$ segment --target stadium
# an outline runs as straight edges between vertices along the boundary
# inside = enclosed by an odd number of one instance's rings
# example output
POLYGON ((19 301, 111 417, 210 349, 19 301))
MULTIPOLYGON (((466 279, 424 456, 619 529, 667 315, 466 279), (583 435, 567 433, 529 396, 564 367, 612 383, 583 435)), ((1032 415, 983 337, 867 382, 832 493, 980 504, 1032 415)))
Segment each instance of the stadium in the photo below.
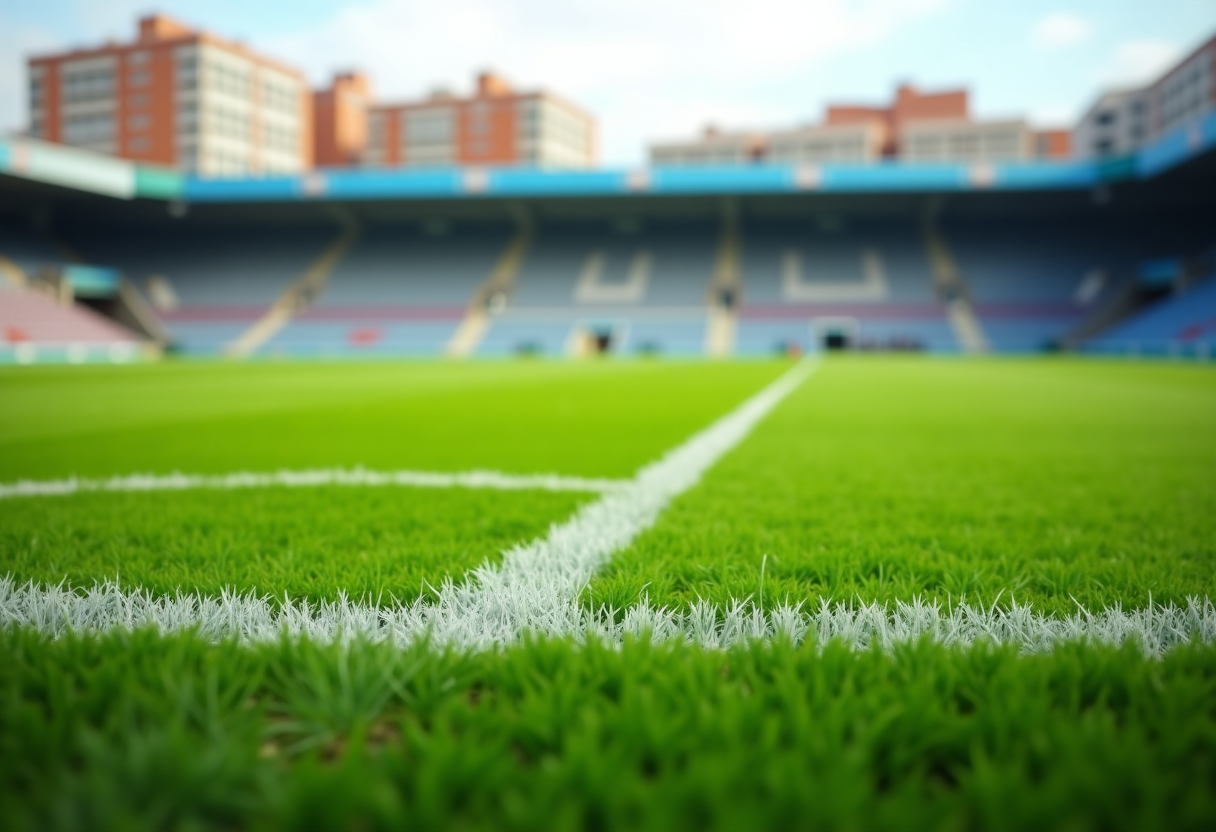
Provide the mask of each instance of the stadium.
MULTIPOLYGON (((736 164, 676 158, 726 141, 718 135, 639 166, 330 164, 283 171, 207 172, 25 133, 0 139, 0 823, 5 829, 770 828, 1210 829, 1216 821, 1216 266, 1216 80, 1208 104, 1128 151, 1091 157, 835 160, 758 158, 736 164)), ((1215 39, 1195 52, 1216 79, 1215 39)), ((148 42, 179 31, 147 17, 148 42)))

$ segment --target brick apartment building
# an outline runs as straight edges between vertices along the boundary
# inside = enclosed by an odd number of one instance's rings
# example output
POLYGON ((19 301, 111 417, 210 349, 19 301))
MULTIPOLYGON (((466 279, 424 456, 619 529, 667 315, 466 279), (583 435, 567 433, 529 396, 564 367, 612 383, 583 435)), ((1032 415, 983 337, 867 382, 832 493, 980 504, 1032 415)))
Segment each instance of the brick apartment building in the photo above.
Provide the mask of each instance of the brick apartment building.
POLYGON ((978 121, 971 117, 967 90, 924 93, 910 85, 901 85, 888 106, 829 105, 823 123, 775 131, 724 133, 712 129, 692 140, 653 144, 649 155, 654 165, 735 164, 764 161, 776 163, 867 163, 890 157, 920 162, 975 162, 1064 157, 1069 153, 1069 132, 1064 130, 1035 130, 1024 120, 978 121))
POLYGON ((303 74, 237 43, 188 27, 161 15, 141 18, 136 41, 29 58, 29 130, 33 136, 145 162, 175 166, 207 175, 292 172, 308 168, 312 162, 311 95, 303 74))
POLYGON ((370 80, 357 71, 335 75, 329 88, 315 92, 313 96, 313 140, 315 165, 322 167, 342 167, 360 164, 368 144, 369 109, 372 105, 370 80))
POLYGON ((211 176, 296 172, 313 167, 378 166, 510 165, 584 169, 596 164, 597 126, 591 114, 547 91, 517 92, 500 75, 481 74, 474 94, 466 98, 438 92, 424 100, 392 104, 375 104, 369 79, 356 71, 336 75, 328 88, 311 92, 303 73, 253 51, 244 45, 193 29, 159 14, 141 18, 136 41, 28 58, 30 135, 143 162, 167 165, 211 176))
POLYGON ((436 92, 424 100, 392 104, 375 104, 370 108, 368 144, 362 160, 368 165, 420 167, 460 165, 509 165, 554 168, 587 168, 597 163, 597 127, 594 117, 575 105, 547 91, 518 92, 503 77, 490 73, 480 74, 473 95, 464 98, 442 91, 436 92))

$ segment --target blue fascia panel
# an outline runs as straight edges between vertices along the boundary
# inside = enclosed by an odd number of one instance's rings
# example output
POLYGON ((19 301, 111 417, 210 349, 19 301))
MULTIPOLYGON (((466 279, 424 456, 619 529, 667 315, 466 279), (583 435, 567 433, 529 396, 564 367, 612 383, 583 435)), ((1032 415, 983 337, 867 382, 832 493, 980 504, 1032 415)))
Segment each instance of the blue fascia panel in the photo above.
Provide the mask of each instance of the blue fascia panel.
POLYGON ((495 170, 489 173, 485 194, 496 196, 529 196, 562 195, 574 196, 619 194, 626 191, 626 177, 621 171, 551 171, 519 169, 513 170, 495 170))
POLYGON ((463 195, 461 173, 453 168, 417 171, 349 170, 332 170, 315 172, 311 177, 324 177, 323 191, 312 198, 361 199, 421 198, 449 198, 463 195))
POLYGON ((755 193, 781 193, 795 190, 792 167, 772 165, 737 167, 711 167, 657 168, 650 171, 649 192, 659 194, 755 193))
POLYGON ((1100 178, 1097 166, 1090 162, 1077 161, 1073 162, 1007 163, 996 165, 994 189, 1045 189, 1068 188, 1089 188, 1098 183, 1100 178))
POLYGON ((217 179, 188 176, 184 182, 183 197, 187 202, 242 202, 291 201, 302 198, 302 178, 298 176, 239 179, 217 179))
POLYGON ((1178 128, 1140 151, 1137 155, 1137 169, 1140 178, 1149 178, 1190 158, 1216 147, 1216 110, 1212 110, 1195 121, 1178 128))
MULTIPOLYGON (((648 170, 547 171, 532 169, 479 168, 420 170, 322 169, 302 175, 237 179, 187 178, 183 198, 195 202, 267 202, 320 200, 425 199, 563 196, 730 194, 842 192, 874 193, 1036 189, 1076 189, 1092 187, 1104 180, 1104 165, 1088 161, 1015 163, 987 165, 882 163, 873 165, 832 165, 808 166, 813 172, 808 181, 800 177, 804 169, 781 165, 753 165, 734 167, 657 168, 648 170)), ((1204 147, 1216 146, 1216 115, 1143 151, 1134 161, 1141 176, 1150 175, 1194 151, 1197 133, 1204 147)))
POLYGON ((941 164, 909 165, 894 163, 873 165, 826 165, 821 167, 822 181, 817 191, 882 192, 961 190, 969 187, 968 167, 961 165, 941 164))

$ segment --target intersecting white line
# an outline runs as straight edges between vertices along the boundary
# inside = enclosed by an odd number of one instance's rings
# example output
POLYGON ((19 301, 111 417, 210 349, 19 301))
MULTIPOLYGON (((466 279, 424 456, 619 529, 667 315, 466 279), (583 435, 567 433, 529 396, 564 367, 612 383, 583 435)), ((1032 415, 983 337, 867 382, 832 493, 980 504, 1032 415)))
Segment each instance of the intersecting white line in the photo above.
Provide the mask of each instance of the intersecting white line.
POLYGON ((357 467, 350 469, 281 470, 273 472, 240 472, 216 475, 174 473, 165 475, 135 474, 96 479, 74 477, 55 480, 26 480, 0 485, 0 499, 43 496, 59 496, 85 492, 117 492, 178 491, 192 489, 237 489, 275 487, 299 488, 326 486, 382 487, 388 486, 517 490, 571 491, 597 493, 620 491, 629 485, 628 480, 563 476, 555 474, 511 474, 493 471, 477 470, 467 472, 377 471, 357 467))
MULTIPOLYGON (((442 642, 477 648, 516 641, 524 632, 567 633, 580 616, 578 597, 595 572, 612 554, 628 545, 640 532, 652 525, 670 501, 697 483, 705 471, 749 434, 756 424, 818 368, 817 361, 804 360, 735 409, 623 483, 614 481, 601 498, 581 508, 566 522, 553 526, 545 537, 505 552, 501 564, 482 563, 460 585, 446 580, 432 602, 419 601, 408 607, 412 630, 442 642)), ((18 592, 10 578, 0 596, 0 620, 43 628, 48 608, 36 595, 53 589, 28 585, 18 592)), ((57 606, 69 614, 72 629, 101 629, 129 626, 131 609, 119 603, 80 608, 60 593, 57 606)), ((148 480, 121 478, 104 483, 139 484, 148 480)), ((258 484, 248 478, 260 475, 241 475, 240 484, 258 484)), ((172 480, 150 478, 168 488, 172 480)))
POLYGON ((1216 611, 1210 599, 1191 598, 1185 607, 1165 605, 1125 611, 1120 607, 1053 618, 1015 604, 1007 609, 921 602, 847 605, 822 602, 817 611, 783 604, 768 613, 745 601, 720 609, 702 601, 685 612, 653 607, 647 599, 622 614, 580 606, 579 597, 598 568, 654 522, 669 502, 695 485, 709 468, 740 443, 763 418, 817 369, 819 364, 806 360, 725 416, 626 481, 579 481, 603 485, 604 495, 552 529, 546 537, 506 552, 500 565, 482 564, 460 585, 448 579, 431 598, 385 606, 340 599, 315 604, 287 599, 277 603, 249 592, 207 597, 193 592, 161 597, 106 581, 82 593, 62 586, 18 585, 12 577, 0 577, 0 626, 22 626, 53 634, 151 626, 167 633, 189 629, 211 639, 273 640, 287 634, 324 641, 363 638, 406 644, 422 638, 463 648, 484 649, 515 642, 526 633, 599 639, 614 643, 638 634, 720 647, 756 639, 780 637, 794 641, 838 639, 860 647, 875 643, 885 647, 923 637, 958 646, 979 641, 1013 643, 1028 651, 1049 649, 1062 641, 1084 639, 1115 644, 1133 642, 1154 656, 1188 640, 1216 641, 1216 611))
POLYGON ((599 567, 653 523, 670 501, 698 483, 704 472, 739 444, 765 416, 819 368, 818 360, 804 360, 734 410, 639 472, 628 487, 583 507, 567 522, 554 526, 546 537, 506 552, 500 565, 482 564, 463 584, 445 583, 434 602, 417 610, 429 633, 439 640, 466 646, 483 647, 512 642, 525 632, 560 635, 574 632, 581 615, 578 598, 599 567))

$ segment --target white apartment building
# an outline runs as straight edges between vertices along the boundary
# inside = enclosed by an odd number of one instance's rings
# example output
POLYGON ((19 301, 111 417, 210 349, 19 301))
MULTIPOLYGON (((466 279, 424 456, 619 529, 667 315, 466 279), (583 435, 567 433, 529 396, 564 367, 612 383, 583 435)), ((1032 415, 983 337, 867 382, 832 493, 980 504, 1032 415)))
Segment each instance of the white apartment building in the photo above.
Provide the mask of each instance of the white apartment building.
POLYGON ((960 163, 1022 161, 1034 156, 1033 132, 1025 120, 980 121, 945 119, 906 122, 901 126, 899 142, 900 157, 906 161, 920 163, 960 163))
POLYGON ((1074 154, 1083 158, 1101 158, 1126 156, 1167 133, 1180 128, 1216 109, 1216 36, 1203 44, 1149 85, 1138 88, 1109 91, 1102 94, 1086 112, 1074 129, 1074 154))
POLYGON ((864 163, 878 160, 882 155, 884 132, 881 124, 874 122, 862 122, 852 124, 818 125, 787 131, 768 133, 766 159, 771 162, 781 164, 852 163, 864 163))

